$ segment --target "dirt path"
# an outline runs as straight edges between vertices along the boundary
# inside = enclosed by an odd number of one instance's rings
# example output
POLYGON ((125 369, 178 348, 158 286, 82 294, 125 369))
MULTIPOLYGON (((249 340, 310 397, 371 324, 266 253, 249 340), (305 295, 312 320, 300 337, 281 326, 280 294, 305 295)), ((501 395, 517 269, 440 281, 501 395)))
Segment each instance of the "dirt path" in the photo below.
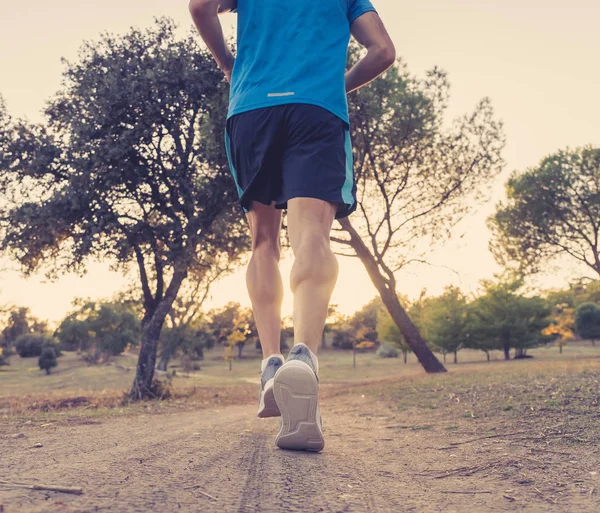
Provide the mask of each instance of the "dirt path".
MULTIPOLYGON (((394 404, 355 392, 322 401, 327 446, 322 454, 295 453, 278 450, 273 442, 277 419, 257 420, 254 405, 153 415, 137 415, 59 423, 43 427, 35 423, 11 427, 11 433, 0 439, 0 480, 82 487, 85 494, 78 496, 50 492, 0 488, 0 504, 5 512, 172 512, 447 512, 598 512, 600 476, 589 470, 598 465, 598 447, 590 453, 589 446, 560 452, 548 446, 536 453, 521 444, 514 446, 501 437, 469 442, 480 435, 452 419, 454 432, 436 412, 398 411, 394 404), (457 439, 468 443, 450 446, 457 439), (14 433, 23 433, 25 437, 13 438, 14 433)), ((507 433, 516 426, 505 426, 507 433)))

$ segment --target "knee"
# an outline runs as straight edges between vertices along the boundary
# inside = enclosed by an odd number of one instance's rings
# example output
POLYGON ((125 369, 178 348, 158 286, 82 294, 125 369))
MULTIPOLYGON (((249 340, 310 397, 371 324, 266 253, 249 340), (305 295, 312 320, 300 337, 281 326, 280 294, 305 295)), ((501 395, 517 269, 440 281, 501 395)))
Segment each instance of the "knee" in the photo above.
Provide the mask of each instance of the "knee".
POLYGON ((329 239, 319 234, 311 234, 304 237, 295 249, 295 262, 292 270, 291 283, 292 290, 294 290, 298 283, 307 280, 316 280, 323 284, 335 283, 338 272, 338 262, 333 252, 331 251, 329 239))
POLYGON ((258 233, 253 237, 252 244, 252 258, 262 260, 269 259, 273 259, 278 262, 280 261, 281 253, 281 244, 279 238, 275 238, 267 234, 262 234, 258 233))

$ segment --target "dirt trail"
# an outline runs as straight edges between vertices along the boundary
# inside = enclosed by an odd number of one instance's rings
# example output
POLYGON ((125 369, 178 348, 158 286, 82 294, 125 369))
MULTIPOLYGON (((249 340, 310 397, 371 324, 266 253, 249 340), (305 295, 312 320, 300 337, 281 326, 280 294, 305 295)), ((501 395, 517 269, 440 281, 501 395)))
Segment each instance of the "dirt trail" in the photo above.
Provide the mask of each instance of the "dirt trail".
MULTIPOLYGON (((322 404, 327 446, 322 454, 284 452, 273 445, 278 419, 257 420, 254 405, 152 415, 133 415, 42 426, 34 424, 10 427, 12 433, 25 433, 23 438, 0 437, 0 480, 82 487, 85 494, 77 496, 51 492, 0 488, 0 503, 6 512, 192 512, 461 512, 598 512, 599 477, 588 471, 599 456, 577 448, 563 456, 550 450, 534 455, 491 438, 455 446, 448 445, 458 437, 430 413, 398 412, 390 403, 356 393, 325 399, 322 404), (544 470, 559 464, 564 480, 549 488, 543 478, 544 470)), ((461 432, 460 439, 477 438, 477 433, 461 432)))

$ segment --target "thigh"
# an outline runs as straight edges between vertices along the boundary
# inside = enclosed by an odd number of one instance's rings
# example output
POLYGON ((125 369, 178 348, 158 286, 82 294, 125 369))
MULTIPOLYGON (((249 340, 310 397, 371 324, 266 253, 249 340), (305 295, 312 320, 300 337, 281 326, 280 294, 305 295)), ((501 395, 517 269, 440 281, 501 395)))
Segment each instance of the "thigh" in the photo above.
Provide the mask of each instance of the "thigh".
POLYGON ((282 192, 277 201, 278 208, 285 208, 290 200, 296 198, 313 198, 337 205, 336 218, 344 217, 354 210, 356 205, 355 194, 356 188, 354 180, 351 144, 348 125, 344 121, 325 109, 315 105, 301 104, 290 105, 285 119, 286 133, 286 143, 283 159, 282 192))

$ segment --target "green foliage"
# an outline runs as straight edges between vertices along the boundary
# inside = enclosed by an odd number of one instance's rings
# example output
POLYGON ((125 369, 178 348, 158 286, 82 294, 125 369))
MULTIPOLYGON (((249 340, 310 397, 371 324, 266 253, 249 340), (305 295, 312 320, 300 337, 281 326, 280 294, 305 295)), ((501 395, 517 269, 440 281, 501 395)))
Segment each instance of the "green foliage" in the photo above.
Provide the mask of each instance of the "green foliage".
POLYGON ((0 340, 0 346, 11 348, 16 342, 19 337, 32 332, 43 333, 47 332, 47 321, 41 321, 32 315, 28 307, 13 307, 8 312, 8 316, 5 322, 5 326, 1 333, 0 340))
POLYGON ((160 348, 160 362, 158 368, 166 371, 168 362, 179 350, 184 356, 186 361, 194 361, 204 359, 204 348, 214 347, 214 342, 206 321, 202 321, 189 325, 185 324, 183 325, 165 328, 161 331, 160 348))
POLYGON ((43 353, 43 348, 48 347, 53 349, 55 356, 59 355, 60 352, 54 340, 40 333, 28 333, 20 336, 16 341, 16 350, 20 357, 24 358, 27 357, 38 357, 43 353))
POLYGON ((521 284, 517 282, 505 283, 484 282, 484 294, 473 301, 469 308, 469 319, 467 347, 487 351, 499 349, 503 350, 506 359, 510 359, 510 349, 515 348, 515 357, 525 357, 527 348, 536 347, 553 339, 541 333, 550 323, 549 317, 550 309, 545 300, 539 297, 526 297, 518 293, 521 284))
POLYGON ((57 360, 57 356, 54 348, 50 347, 44 347, 39 357, 38 364, 40 369, 46 371, 46 374, 50 374, 52 369, 58 365, 57 360))
POLYGON ((348 350, 353 348, 357 341, 356 332, 355 328, 347 322, 339 325, 335 330, 332 342, 332 346, 337 349, 343 349, 348 350))
POLYGON ((405 339, 397 325, 396 325, 387 311, 382 308, 379 312, 377 318, 377 331, 380 340, 386 342, 386 343, 400 349, 404 352, 411 350, 405 339))
POLYGON ((122 353, 128 345, 136 345, 140 342, 141 329, 138 317, 129 304, 87 301, 80 304, 79 309, 69 314, 61 323, 57 331, 57 335, 63 347, 68 350, 89 351, 91 357, 87 360, 97 364, 102 358, 122 353))
POLYGON ((207 326, 208 330, 212 335, 213 344, 216 343, 237 348, 238 354, 238 358, 242 358, 242 352, 246 344, 251 343, 257 344, 258 334, 251 309, 242 308, 240 304, 236 302, 231 302, 221 308, 212 310, 208 312, 207 316, 209 320, 207 326))
POLYGON ((559 255, 566 255, 582 263, 600 274, 600 247, 598 243, 600 232, 600 148, 585 147, 580 149, 561 151, 544 159, 538 166, 523 173, 513 173, 506 186, 507 196, 506 203, 498 205, 497 211, 489 220, 489 225, 496 236, 492 248, 497 260, 504 265, 514 265, 522 272, 536 272, 550 259, 559 255))
POLYGON ((423 328, 426 339, 430 342, 440 351, 446 353, 454 353, 456 362, 456 354, 465 344, 469 336, 467 299, 457 287, 448 287, 442 295, 426 300, 424 306, 426 313, 423 328))
POLYGON ((397 358, 399 355, 397 347, 393 344, 389 343, 384 343, 379 346, 376 353, 379 357, 384 358, 397 358))
POLYGON ((575 310, 575 328, 580 337, 587 339, 594 341, 600 339, 600 306, 594 303, 583 303, 575 310))
POLYGON ((379 335, 377 330, 378 316, 379 314, 384 307, 380 297, 376 297, 351 316, 347 321, 354 330, 357 335, 359 330, 362 330, 361 336, 358 338, 372 342, 378 341, 379 335))

